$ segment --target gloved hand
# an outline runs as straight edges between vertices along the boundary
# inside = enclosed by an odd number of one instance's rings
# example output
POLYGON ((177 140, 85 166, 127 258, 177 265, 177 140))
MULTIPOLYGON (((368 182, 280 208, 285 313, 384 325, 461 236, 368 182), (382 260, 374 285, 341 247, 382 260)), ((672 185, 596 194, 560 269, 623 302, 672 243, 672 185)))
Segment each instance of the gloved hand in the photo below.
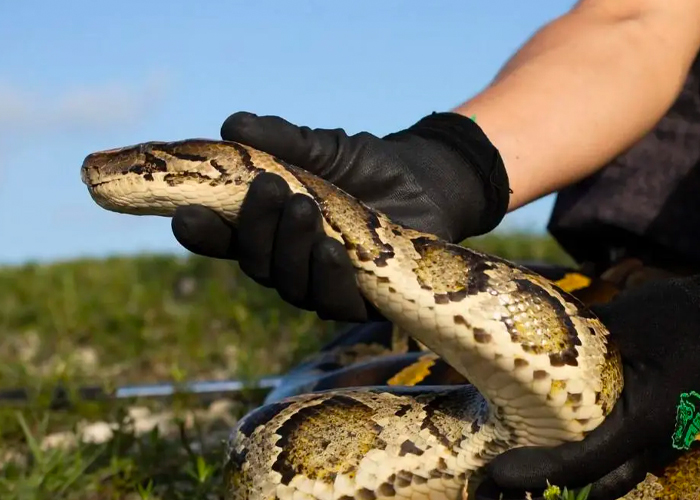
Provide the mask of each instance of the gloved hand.
MULTIPOLYGON (((222 126, 221 135, 224 140, 236 141, 266 152, 328 180, 362 201, 400 223, 416 229, 433 233, 453 242, 490 231, 499 223, 507 210, 509 195, 507 175, 499 153, 473 121, 456 113, 433 113, 405 130, 380 138, 367 132, 349 136, 341 129, 314 129, 296 126, 276 116, 259 117, 248 113, 235 113, 222 126)), ((206 256, 237 260, 242 270, 261 285, 276 288, 282 298, 300 308, 316 311, 322 319, 358 322, 381 318, 360 295, 350 261, 343 246, 322 232, 320 212, 309 197, 291 194, 287 185, 278 175, 262 174, 253 181, 241 208, 236 230, 211 211, 200 206, 180 207, 173 218, 172 227, 176 239, 188 250, 206 256)))
POLYGON ((642 480, 649 473, 671 464, 681 453, 674 445, 674 433, 678 422, 675 445, 681 446, 693 440, 698 429, 692 426, 692 420, 700 410, 700 284, 699 276, 653 282, 622 292, 610 303, 592 308, 611 332, 611 339, 620 349, 623 362, 625 384, 620 399, 604 422, 580 442, 566 443, 553 448, 525 447, 511 450, 497 457, 487 467, 488 478, 477 491, 476 500, 494 500, 498 499, 523 498, 523 491, 541 492, 547 483, 578 489, 592 482, 589 500, 616 500, 642 480), (695 410, 687 406, 677 423, 677 410, 682 398, 688 397, 695 410))

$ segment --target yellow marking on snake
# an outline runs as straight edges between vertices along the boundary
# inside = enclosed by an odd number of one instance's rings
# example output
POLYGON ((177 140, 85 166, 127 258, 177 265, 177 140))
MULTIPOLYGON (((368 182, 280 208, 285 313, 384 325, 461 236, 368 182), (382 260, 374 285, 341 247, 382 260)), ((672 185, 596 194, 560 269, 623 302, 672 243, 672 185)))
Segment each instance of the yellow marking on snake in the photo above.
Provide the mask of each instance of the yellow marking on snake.
MULTIPOLYGON (((394 498, 455 500, 475 486, 472 480, 492 458, 509 449, 523 445, 548 446, 581 439, 605 419, 620 395, 623 386, 620 355, 610 342, 606 328, 590 311, 560 287, 530 271, 505 260, 442 241, 436 237, 401 226, 318 177, 250 147, 231 142, 192 139, 168 143, 152 142, 88 155, 80 173, 94 201, 105 209, 128 214, 172 216, 178 206, 197 204, 211 208, 234 226, 252 179, 264 173, 282 176, 293 192, 309 196, 321 210, 324 233, 344 244, 356 273, 356 280, 362 295, 389 320, 439 356, 474 385, 435 388, 388 387, 338 390, 298 396, 264 406, 243 417, 232 431, 225 467, 226 498, 240 500, 372 500, 394 498)), ((670 499, 675 483, 667 481, 662 492, 670 499)))
POLYGON ((435 365, 436 355, 432 353, 428 353, 418 358, 415 362, 401 370, 388 380, 388 385, 413 386, 424 380, 431 372, 431 368, 435 365))

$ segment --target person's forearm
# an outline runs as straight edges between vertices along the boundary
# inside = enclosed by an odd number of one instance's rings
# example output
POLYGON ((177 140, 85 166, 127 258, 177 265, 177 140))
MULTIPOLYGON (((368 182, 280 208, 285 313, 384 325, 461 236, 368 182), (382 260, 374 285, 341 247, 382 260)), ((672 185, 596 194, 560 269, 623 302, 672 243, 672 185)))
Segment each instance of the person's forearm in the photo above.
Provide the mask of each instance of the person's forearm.
MULTIPOLYGON (((509 211, 590 175, 647 133, 670 107, 678 95, 700 43, 699 29, 685 26, 674 12, 653 13, 624 11, 627 0, 621 0, 616 7, 610 7, 617 2, 589 1, 540 30, 507 64, 492 83, 482 92, 453 111, 474 118, 501 153, 507 170, 512 191, 509 211)), ((700 26, 698 0, 668 0, 669 4, 675 4, 690 22, 700 26)))

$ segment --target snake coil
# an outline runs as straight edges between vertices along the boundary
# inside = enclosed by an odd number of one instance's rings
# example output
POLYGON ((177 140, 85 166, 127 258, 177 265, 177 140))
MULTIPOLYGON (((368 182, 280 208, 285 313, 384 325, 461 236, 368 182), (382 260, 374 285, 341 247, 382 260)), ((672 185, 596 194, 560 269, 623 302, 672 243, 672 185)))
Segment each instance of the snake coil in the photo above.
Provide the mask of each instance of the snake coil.
POLYGON ((127 214, 171 216, 177 206, 191 204, 208 206, 234 225, 251 181, 263 171, 281 176, 294 192, 310 196, 321 210, 325 234, 343 243, 353 263, 360 292, 389 320, 441 357, 472 384, 460 386, 424 387, 370 387, 305 394, 265 405, 242 418, 232 433, 227 455, 226 474, 228 498, 254 500, 368 500, 396 498, 456 499, 468 493, 480 469, 495 456, 511 448, 524 445, 549 446, 580 439, 601 423, 614 405, 623 387, 620 357, 601 322, 577 300, 542 276, 505 260, 468 249, 394 223, 326 181, 267 154, 238 143, 196 139, 173 142, 152 142, 90 154, 83 162, 81 176, 95 202, 106 209, 127 214))

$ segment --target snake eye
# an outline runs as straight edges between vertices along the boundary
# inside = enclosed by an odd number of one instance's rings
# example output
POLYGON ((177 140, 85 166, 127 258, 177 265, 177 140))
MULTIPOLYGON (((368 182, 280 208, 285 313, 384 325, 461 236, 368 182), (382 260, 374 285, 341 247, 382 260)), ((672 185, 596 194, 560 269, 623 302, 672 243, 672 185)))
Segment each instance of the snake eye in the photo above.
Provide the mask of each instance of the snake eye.
POLYGON ((145 166, 140 164, 136 164, 138 165, 133 165, 128 168, 124 173, 134 173, 139 175, 143 173, 145 170, 145 166))

